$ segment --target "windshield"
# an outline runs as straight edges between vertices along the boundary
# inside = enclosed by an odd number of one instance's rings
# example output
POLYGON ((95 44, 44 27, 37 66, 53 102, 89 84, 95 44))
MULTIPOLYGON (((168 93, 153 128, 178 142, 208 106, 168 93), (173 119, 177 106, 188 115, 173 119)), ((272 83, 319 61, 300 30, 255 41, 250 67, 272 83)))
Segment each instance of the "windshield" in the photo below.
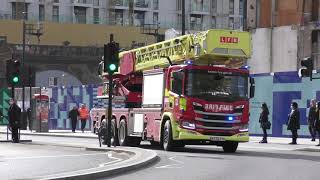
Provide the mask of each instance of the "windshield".
POLYGON ((237 73, 210 72, 202 70, 192 70, 187 73, 187 80, 185 86, 185 94, 190 97, 194 97, 209 100, 221 98, 225 99, 229 98, 233 100, 238 99, 242 99, 247 98, 248 94, 248 76, 237 73))

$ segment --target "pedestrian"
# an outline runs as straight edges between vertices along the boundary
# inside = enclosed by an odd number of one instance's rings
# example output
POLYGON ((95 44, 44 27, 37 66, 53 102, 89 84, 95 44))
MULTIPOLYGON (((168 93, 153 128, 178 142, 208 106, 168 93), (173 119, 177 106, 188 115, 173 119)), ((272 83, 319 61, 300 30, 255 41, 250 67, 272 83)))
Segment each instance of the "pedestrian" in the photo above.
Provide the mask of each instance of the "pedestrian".
POLYGON ((32 132, 32 111, 30 107, 27 109, 28 126, 30 131, 32 132))
POLYGON ((298 110, 298 104, 296 102, 292 102, 291 105, 291 112, 288 116, 287 129, 291 131, 292 133, 292 142, 288 144, 297 144, 298 133, 297 132, 299 128, 300 130, 300 114, 298 110))
POLYGON ((308 126, 310 134, 312 138, 311 142, 312 141, 315 141, 315 126, 314 128, 316 117, 317 119, 317 110, 316 106, 317 104, 315 99, 312 99, 310 103, 310 107, 308 117, 308 126))
POLYGON ((78 111, 79 111, 81 123, 81 129, 83 133, 84 131, 84 129, 86 125, 86 122, 89 116, 89 112, 85 104, 82 104, 78 111))
POLYGON ((10 99, 9 102, 10 106, 8 111, 9 123, 9 127, 11 128, 12 136, 12 142, 15 143, 19 143, 19 136, 18 132, 20 127, 21 111, 21 109, 17 104, 15 99, 10 99))
POLYGON ((95 104, 94 106, 90 111, 90 118, 92 122, 93 133, 95 134, 97 129, 97 124, 98 114, 96 110, 98 106, 95 104))
POLYGON ((317 113, 316 118, 314 124, 314 130, 315 134, 318 133, 319 140, 319 144, 315 146, 320 146, 320 102, 318 102, 317 105, 317 113))
POLYGON ((70 111, 68 116, 71 122, 72 132, 75 133, 75 129, 76 129, 77 122, 79 115, 80 115, 78 111, 77 106, 74 106, 72 110, 70 111))
POLYGON ((261 111, 259 120, 260 124, 261 129, 262 127, 263 133, 263 137, 262 141, 258 142, 261 143, 267 143, 267 129, 270 129, 271 124, 270 123, 268 119, 269 111, 266 103, 263 103, 261 106, 262 111, 261 111))

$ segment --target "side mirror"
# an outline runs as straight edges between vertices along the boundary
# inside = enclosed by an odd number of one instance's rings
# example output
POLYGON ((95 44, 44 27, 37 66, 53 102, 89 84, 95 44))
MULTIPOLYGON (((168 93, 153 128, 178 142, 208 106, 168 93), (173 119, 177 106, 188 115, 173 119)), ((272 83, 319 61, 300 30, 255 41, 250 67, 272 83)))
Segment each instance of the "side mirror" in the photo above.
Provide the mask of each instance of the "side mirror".
POLYGON ((250 98, 253 98, 255 94, 255 82, 254 78, 251 78, 250 76, 250 96, 249 94, 250 98))

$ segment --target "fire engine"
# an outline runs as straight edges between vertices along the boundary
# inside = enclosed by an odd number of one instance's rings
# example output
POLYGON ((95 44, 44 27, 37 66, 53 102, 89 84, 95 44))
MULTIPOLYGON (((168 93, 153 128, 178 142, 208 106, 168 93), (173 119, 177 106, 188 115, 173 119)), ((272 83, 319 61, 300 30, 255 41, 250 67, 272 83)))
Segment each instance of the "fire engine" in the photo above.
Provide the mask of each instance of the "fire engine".
MULTIPOLYGON (((239 142, 249 142, 248 124, 249 120, 249 99, 254 96, 254 79, 250 78, 249 71, 246 67, 247 60, 251 55, 251 36, 249 32, 245 32, 229 30, 218 30, 214 29, 185 35, 168 40, 143 47, 126 51, 120 53, 120 69, 114 76, 112 119, 111 123, 112 131, 112 142, 119 145, 138 146, 142 140, 150 141, 151 145, 161 145, 163 149, 168 151, 191 144, 209 144, 221 146, 225 152, 235 152, 239 142)), ((104 86, 98 89, 98 98, 107 98, 108 73, 102 73, 101 76, 104 80, 104 86)), ((106 117, 107 107, 96 109, 96 116, 101 120, 106 117)))

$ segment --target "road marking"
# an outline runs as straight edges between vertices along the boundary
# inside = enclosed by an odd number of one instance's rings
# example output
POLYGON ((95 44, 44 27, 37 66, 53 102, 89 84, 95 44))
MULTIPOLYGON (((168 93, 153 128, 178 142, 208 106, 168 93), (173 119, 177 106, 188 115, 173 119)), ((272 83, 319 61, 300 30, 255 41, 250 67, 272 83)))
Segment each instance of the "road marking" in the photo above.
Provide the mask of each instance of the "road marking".
POLYGON ((89 156, 102 155, 106 153, 95 153, 93 154, 86 154, 70 155, 65 155, 49 156, 36 156, 22 157, 6 158, 3 159, 8 160, 17 160, 30 159, 34 159, 49 158, 53 158, 68 157, 74 157, 85 156, 89 156))
POLYGON ((111 153, 107 153, 108 158, 113 159, 114 159, 114 161, 106 162, 108 163, 99 164, 99 167, 103 167, 110 164, 118 162, 124 160, 120 158, 113 157, 111 153))
POLYGON ((260 147, 246 146, 239 146, 240 149, 252 149, 267 150, 273 150, 288 151, 292 151, 296 149, 285 148, 271 147, 260 147))
POLYGON ((182 168, 182 165, 185 163, 181 161, 175 159, 175 157, 171 157, 168 159, 172 161, 177 163, 173 164, 170 164, 157 167, 154 167, 158 169, 167 168, 182 168))

